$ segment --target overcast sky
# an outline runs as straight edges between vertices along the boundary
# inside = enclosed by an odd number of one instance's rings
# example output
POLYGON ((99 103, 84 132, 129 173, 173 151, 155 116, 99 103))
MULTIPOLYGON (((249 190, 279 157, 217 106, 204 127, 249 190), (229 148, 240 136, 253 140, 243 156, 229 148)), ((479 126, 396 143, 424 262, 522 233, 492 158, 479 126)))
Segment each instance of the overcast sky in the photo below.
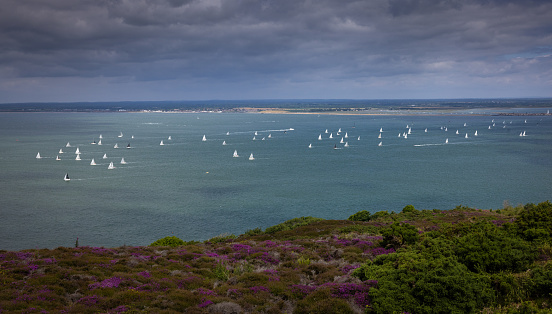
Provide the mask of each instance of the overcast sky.
POLYGON ((552 97, 552 1, 504 0, 119 0, 2 0, 0 12, 0 102, 166 100, 329 98, 354 99, 541 97, 552 97))

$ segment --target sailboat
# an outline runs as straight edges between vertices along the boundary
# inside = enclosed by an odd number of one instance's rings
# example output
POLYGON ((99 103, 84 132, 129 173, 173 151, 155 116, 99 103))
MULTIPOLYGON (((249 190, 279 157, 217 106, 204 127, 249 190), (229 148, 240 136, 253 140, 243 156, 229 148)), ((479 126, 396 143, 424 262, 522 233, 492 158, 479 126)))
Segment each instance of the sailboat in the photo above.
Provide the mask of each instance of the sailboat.
POLYGON ((382 146, 382 142, 379 142, 378 146, 381 147, 382 146))
POLYGON ((401 137, 401 133, 399 133, 398 135, 399 139, 401 137))
POLYGON ((258 135, 257 131, 255 131, 254 134, 256 137, 258 135))
POLYGON ((445 126, 444 131, 447 132, 448 130, 447 126, 446 128, 445 126))
POLYGON ((80 154, 81 154, 79 149, 78 146, 75 152, 75 154, 79 155, 80 154))
POLYGON ((456 132, 457 136, 459 133, 459 131, 457 129, 456 132))
POLYGON ((491 128, 491 126, 488 126, 489 131, 491 128))
POLYGON ((206 137, 207 136, 203 135, 202 141, 206 141, 206 137))
POLYGON ((344 138, 348 138, 348 133, 346 132, 344 136, 344 138))
POLYGON ((349 147, 349 146, 348 142, 345 142, 344 147, 349 147))
POLYGON ((134 135, 133 136, 132 134, 131 139, 134 139, 134 135))
POLYGON ((60 149, 59 152, 59 154, 63 154, 64 153, 62 149, 60 149))
POLYGON ((227 136, 231 134, 229 133, 228 131, 226 134, 227 136))
POLYGON ((127 164, 127 163, 124 158, 125 157, 123 157, 120 162, 120 164, 127 164))
POLYGON ((448 144, 448 138, 445 140, 445 144, 448 144))
POLYGON ((119 136, 118 134, 119 139, 120 138, 124 137, 123 136, 123 134, 121 131, 119 136))
POLYGON ((318 138, 318 140, 322 140, 321 133, 318 138))
POLYGON ((333 138, 333 133, 330 133, 330 134, 329 138, 333 138))
POLYGON ((381 133, 379 133, 378 138, 379 139, 381 139, 381 133))
POLYGON ((255 135, 252 139, 253 140, 255 141, 256 139, 255 135))
POLYGON ((253 160, 256 158, 253 157, 253 153, 251 153, 249 157, 249 160, 253 160))
POLYGON ((411 129, 410 127, 407 134, 410 135, 411 133, 411 129))
POLYGON ((60 161, 61 160, 59 156, 60 155, 56 156, 56 161, 60 161))
POLYGON ((64 177, 64 181, 70 181, 70 179, 68 175, 68 173, 66 173, 64 177))
POLYGON ((361 141, 360 140, 360 137, 359 135, 357 140, 361 141))
POLYGON ((308 148, 312 148, 312 144, 309 144, 308 148))
POLYGON ((105 153, 102 158, 105 159, 107 159, 107 155, 105 153))
POLYGON ((345 143, 344 142, 344 138, 342 137, 340 141, 341 144, 345 143))
POLYGON ((381 127, 379 131, 381 134, 383 131, 381 127))
POLYGON ((427 128, 425 128, 424 132, 427 133, 427 128))
POLYGON ((75 160, 80 161, 81 160, 80 155, 81 154, 78 154, 75 159, 75 160))
POLYGON ((467 123, 463 123, 465 124, 462 126, 466 127, 467 125, 467 123))
MULTIPOLYGON (((41 159, 42 158, 39 152, 38 152, 36 156, 36 159, 41 159)), ((521 134, 520 135, 521 137, 521 134)))
POLYGON ((466 132, 465 136, 466 140, 468 138, 468 134, 466 132))
POLYGON ((95 140, 95 138, 91 144, 93 145, 97 144, 95 140))
POLYGON ((236 149, 233 154, 233 158, 234 157, 236 158, 240 156, 238 154, 236 149))
POLYGON ((115 169, 113 162, 110 162, 109 167, 108 165, 108 169, 111 169, 109 170, 114 169, 115 169))
POLYGON ((115 149, 119 148, 117 142, 114 146, 115 149))
POLYGON ((270 133, 268 136, 268 138, 271 138, 272 137, 270 133))
POLYGON ((223 141, 222 145, 227 145, 226 142, 227 141, 223 141))
POLYGON ((335 149, 337 149, 337 145, 335 143, 334 148, 335 149))
POLYGON ((99 138, 100 139, 104 138, 103 137, 100 133, 99 138))
POLYGON ((325 134, 329 133, 328 132, 327 128, 326 130, 325 128, 325 134))
POLYGON ((130 143, 128 143, 126 147, 128 149, 132 148, 131 147, 130 143))
POLYGON ((478 136, 478 134, 477 129, 474 134, 474 136, 478 136))
POLYGON ((162 139, 159 145, 162 146, 164 145, 164 143, 162 139))
POLYGON ((342 132, 340 127, 338 130, 338 133, 341 133, 342 132))
POLYGON ((96 163, 94 159, 95 158, 93 158, 90 163, 90 165, 96 165, 96 163))
POLYGON ((68 141, 65 147, 71 147, 71 146, 69 142, 68 141))
POLYGON ((102 145, 102 143, 101 138, 98 143, 98 145, 102 145))
POLYGON ((170 136, 169 135, 168 140, 172 140, 172 137, 170 136))

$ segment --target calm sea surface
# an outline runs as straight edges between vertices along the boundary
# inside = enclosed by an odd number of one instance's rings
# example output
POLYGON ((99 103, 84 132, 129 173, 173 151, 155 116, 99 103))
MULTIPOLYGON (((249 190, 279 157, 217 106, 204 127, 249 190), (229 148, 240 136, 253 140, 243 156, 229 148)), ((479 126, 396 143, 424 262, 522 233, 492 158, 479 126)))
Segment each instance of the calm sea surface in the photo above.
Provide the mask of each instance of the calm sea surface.
POLYGON ((507 117, 458 115, 424 116, 354 116, 200 113, 0 113, 0 249, 51 248, 74 245, 77 236, 81 245, 114 247, 124 245, 147 245, 159 238, 174 235, 185 240, 204 240, 225 233, 239 234, 257 227, 264 228, 299 216, 314 216, 329 219, 343 219, 360 210, 399 212, 405 205, 412 204, 418 209, 451 209, 458 205, 487 209, 500 209, 506 199, 513 205, 530 202, 537 203, 552 198, 552 116, 507 117), (80 151, 81 161, 75 160, 77 146, 80 151), (92 144, 102 134, 102 145, 92 144), (117 169, 109 170, 108 165, 112 160, 117 169), (62 180, 67 172, 72 181, 62 180), (97 162, 96 166, 89 165, 92 158, 97 162), (339 143, 342 137, 349 147, 339 143), (239 157, 231 157, 236 149, 239 157), (128 164, 119 164, 123 157, 128 164), (255 160, 248 160, 252 152, 255 160))

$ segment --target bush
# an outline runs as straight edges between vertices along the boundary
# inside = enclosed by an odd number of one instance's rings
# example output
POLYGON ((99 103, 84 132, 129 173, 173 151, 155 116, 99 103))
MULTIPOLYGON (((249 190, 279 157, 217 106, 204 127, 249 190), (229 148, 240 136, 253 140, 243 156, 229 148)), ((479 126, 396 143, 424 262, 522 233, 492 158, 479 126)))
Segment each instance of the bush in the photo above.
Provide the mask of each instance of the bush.
POLYGON ((409 224, 405 223, 394 223, 391 228, 382 230, 383 241, 382 244, 385 248, 387 245, 397 248, 405 244, 412 244, 416 242, 419 237, 418 231, 415 227, 409 224))
POLYGON ((523 211, 522 209, 515 221, 516 226, 518 227, 521 233, 523 233, 527 230, 532 229, 542 229, 548 233, 548 234, 552 234, 552 204, 550 201, 546 201, 535 205, 531 203, 524 206, 523 211))
POLYGON ((157 240, 149 245, 150 246, 164 246, 175 247, 180 246, 185 244, 186 243, 182 240, 174 236, 167 236, 167 237, 160 239, 157 240))
POLYGON ((402 213, 410 213, 417 212, 417 211, 413 205, 408 205, 403 208, 402 213))
POLYGON ((386 217, 390 215, 387 211, 380 211, 375 213, 371 216, 372 221, 373 220, 380 218, 385 217, 386 217))
POLYGON ((309 217, 303 217, 291 219, 277 225, 269 227, 265 230, 265 233, 270 234, 275 233, 281 231, 291 230, 297 228, 297 227, 307 225, 314 222, 323 220, 325 219, 308 216, 309 217))
POLYGON ((348 219, 348 220, 353 221, 369 221, 370 219, 370 214, 368 211, 364 210, 363 210, 351 215, 348 219))

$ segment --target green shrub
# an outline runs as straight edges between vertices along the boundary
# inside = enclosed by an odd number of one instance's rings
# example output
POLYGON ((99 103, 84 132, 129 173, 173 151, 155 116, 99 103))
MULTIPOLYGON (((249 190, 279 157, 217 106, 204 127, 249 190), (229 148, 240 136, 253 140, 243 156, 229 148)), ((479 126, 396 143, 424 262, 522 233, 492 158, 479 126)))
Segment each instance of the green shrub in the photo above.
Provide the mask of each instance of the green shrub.
POLYGON ((225 234, 222 234, 207 240, 206 242, 211 242, 209 243, 215 244, 229 241, 237 238, 237 236, 233 234, 223 233, 225 234))
POLYGON ((318 289, 303 299, 297 302, 297 306, 293 313, 323 314, 332 313, 341 313, 345 314, 350 313, 354 313, 353 311, 346 301, 338 298, 332 297, 330 289, 318 289))
POLYGON ((303 217, 291 219, 277 225, 269 227, 265 230, 265 233, 270 234, 272 234, 280 231, 291 230, 297 228, 297 227, 307 225, 314 222, 323 220, 325 219, 308 216, 309 217, 303 217))
POLYGON ((180 246, 185 244, 186 243, 182 240, 174 236, 167 236, 167 237, 160 239, 157 240, 149 245, 150 246, 166 246, 175 247, 180 246))
POLYGON ((413 205, 409 205, 405 206, 402 210, 402 213, 410 213, 417 212, 417 211, 413 205))
POLYGON ((382 230, 383 241, 382 243, 383 247, 390 246, 397 248, 405 244, 414 244, 419 237, 419 233, 415 227, 409 224, 405 223, 393 223, 389 228, 382 230))
POLYGON ((372 226, 364 225, 360 225, 356 224, 358 225, 352 225, 340 228, 338 231, 340 233, 350 233, 352 232, 370 234, 378 234, 379 232, 379 228, 372 226))
POLYGON ((351 215, 348 219, 348 220, 353 221, 369 221, 370 219, 370 214, 368 211, 364 210, 363 210, 351 215))
POLYGON ((386 211, 378 211, 380 212, 375 212, 377 213, 372 214, 371 219, 374 220, 379 218, 388 217, 390 214, 386 211))
POLYGON ((542 229, 548 233, 548 234, 552 234, 552 203, 549 201, 540 203, 537 205, 530 203, 524 206, 523 210, 521 210, 518 216, 515 221, 515 225, 519 228, 520 232, 523 233, 527 230, 532 229, 542 229))
POLYGON ((258 228, 247 230, 245 231, 244 235, 251 236, 253 236, 263 234, 263 232, 261 228, 257 227, 258 228))

